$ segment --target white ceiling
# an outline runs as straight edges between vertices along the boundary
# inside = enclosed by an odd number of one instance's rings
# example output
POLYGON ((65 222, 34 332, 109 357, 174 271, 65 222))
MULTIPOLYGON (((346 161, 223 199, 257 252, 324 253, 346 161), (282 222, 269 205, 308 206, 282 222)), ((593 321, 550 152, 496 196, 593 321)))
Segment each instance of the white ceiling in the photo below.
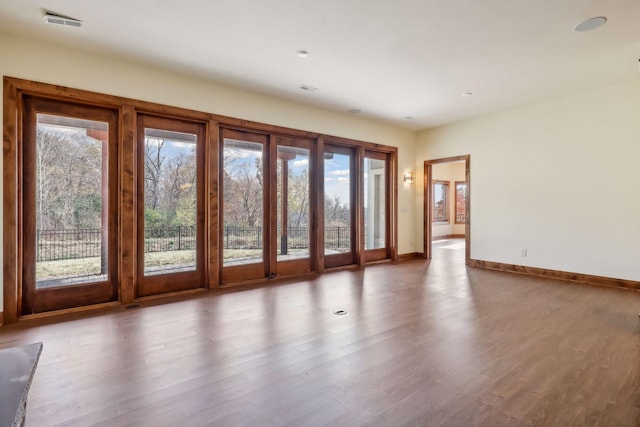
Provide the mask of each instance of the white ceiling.
POLYGON ((412 129, 422 129, 520 105, 640 78, 640 0, 183 0, 0 0, 0 31, 98 53, 120 57, 343 113, 351 109, 361 109, 361 115, 412 129), (45 24, 41 14, 44 8, 85 21, 82 30, 45 24), (607 16, 607 24, 590 32, 578 33, 573 30, 578 23, 595 16, 607 16), (302 83, 320 89, 313 94, 299 89, 302 83), (308 58, 297 57, 297 50, 308 50, 308 58), (473 96, 461 97, 463 92, 472 92, 473 96))

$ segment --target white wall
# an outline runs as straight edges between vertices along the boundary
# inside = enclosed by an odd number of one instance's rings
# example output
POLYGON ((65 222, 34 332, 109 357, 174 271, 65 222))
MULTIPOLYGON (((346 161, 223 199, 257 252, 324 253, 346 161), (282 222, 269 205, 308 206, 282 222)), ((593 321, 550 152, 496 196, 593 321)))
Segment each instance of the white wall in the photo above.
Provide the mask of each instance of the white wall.
POLYGON ((464 162, 459 162, 455 163, 439 163, 432 166, 432 180, 449 181, 449 224, 432 224, 432 237, 444 236, 453 234, 458 235, 465 235, 465 224, 455 224, 455 204, 456 200, 455 181, 465 181, 465 166, 464 162))
MULTIPOLYGON (((344 114, 339 114, 219 84, 119 60, 76 51, 53 45, 0 34, 0 75, 20 78, 170 105, 297 129, 328 134, 398 147, 398 181, 402 182, 402 171, 413 169, 415 160, 414 149, 415 133, 389 125, 344 114)), ((414 208, 415 186, 400 185, 398 192, 398 234, 399 254, 413 252, 414 230, 414 208)), ((2 305, 2 295, 0 291, 0 312, 2 305)))
MULTIPOLYGON (((640 87, 638 81, 510 110, 418 133, 416 168, 421 168, 424 160, 471 154, 471 258, 631 280, 640 280, 640 87), (521 249, 527 249, 528 257, 521 257, 521 249)), ((416 225, 421 224, 422 195, 417 195, 416 225)), ((415 188, 424 188, 419 181, 415 188)))

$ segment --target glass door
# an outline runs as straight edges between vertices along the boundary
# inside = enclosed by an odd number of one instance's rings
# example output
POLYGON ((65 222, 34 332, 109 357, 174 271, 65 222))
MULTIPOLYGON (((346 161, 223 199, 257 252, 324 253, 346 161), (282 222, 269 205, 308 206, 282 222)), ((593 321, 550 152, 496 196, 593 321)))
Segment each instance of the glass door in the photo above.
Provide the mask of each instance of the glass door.
POLYGON ((137 295, 142 296, 193 289, 204 286, 204 168, 203 153, 205 129, 204 124, 145 115, 139 115, 138 120, 138 229, 137 245, 138 253, 137 295))
POLYGON ((324 154, 324 264, 326 268, 352 264, 355 262, 355 207, 355 153, 353 148, 340 146, 325 145, 324 154))
POLYGON ((310 184, 311 169, 310 157, 312 141, 298 138, 284 137, 277 137, 276 155, 270 157, 276 159, 275 166, 272 161, 271 166, 276 168, 277 185, 276 200, 271 200, 271 209, 272 217, 276 217, 276 233, 273 253, 275 269, 271 272, 278 275, 288 275, 299 274, 311 271, 311 250, 316 246, 312 244, 311 215, 311 207, 313 203, 315 191, 310 184))
POLYGON ((269 223, 265 221, 265 214, 268 210, 265 204, 267 191, 269 187, 269 174, 265 173, 265 155, 268 139, 266 135, 256 134, 227 129, 222 129, 222 141, 220 177, 222 225, 220 236, 220 243, 222 261, 221 278, 222 283, 236 282, 267 277, 271 274, 267 267, 268 260, 265 242, 269 242, 269 223))
POLYGON ((22 315, 117 300, 118 291, 115 281, 117 239, 116 228, 117 178, 117 145, 118 123, 116 111, 43 99, 26 97, 25 102, 23 168, 23 225, 22 315))
POLYGON ((389 186, 388 182, 388 154, 366 151, 363 166, 364 188, 364 250, 365 262, 385 259, 390 257, 389 248, 389 203, 387 198, 389 186))

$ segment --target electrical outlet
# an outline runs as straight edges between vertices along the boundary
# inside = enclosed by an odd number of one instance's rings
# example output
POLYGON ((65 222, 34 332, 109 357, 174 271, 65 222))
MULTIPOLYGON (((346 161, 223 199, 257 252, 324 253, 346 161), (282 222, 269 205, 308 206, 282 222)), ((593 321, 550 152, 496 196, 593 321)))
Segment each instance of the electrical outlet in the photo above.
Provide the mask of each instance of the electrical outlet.
POLYGON ((522 257, 526 257, 527 255, 527 249, 522 249, 521 251, 521 255, 522 257))

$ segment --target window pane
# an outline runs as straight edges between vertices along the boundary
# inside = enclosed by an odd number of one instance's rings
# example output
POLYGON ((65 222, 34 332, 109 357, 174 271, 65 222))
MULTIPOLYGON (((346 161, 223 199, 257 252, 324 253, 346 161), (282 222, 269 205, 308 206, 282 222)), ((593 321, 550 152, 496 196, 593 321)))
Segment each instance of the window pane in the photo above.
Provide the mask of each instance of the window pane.
POLYGON ((223 153, 223 203, 224 207, 223 244, 223 266, 256 263, 263 261, 263 206, 264 202, 263 193, 263 165, 262 161, 263 151, 263 145, 259 143, 229 139, 225 139, 223 153))
POLYGON ((42 114, 37 114, 35 177, 36 181, 36 289, 107 280, 107 195, 105 189, 109 188, 106 162, 108 146, 108 123, 42 114))
POLYGON ((350 240, 351 232, 351 187, 350 183, 351 169, 351 157, 348 155, 333 153, 325 153, 324 166, 325 174, 324 178, 325 188, 325 254, 339 253, 351 251, 351 244, 350 240))
POLYGON ((386 244, 386 220, 385 215, 386 211, 385 164, 384 160, 364 158, 364 207, 365 229, 365 249, 385 248, 386 244))
POLYGON ((309 149, 284 146, 277 146, 278 157, 277 178, 278 215, 277 219, 278 247, 277 261, 299 258, 309 258, 310 231, 309 200, 310 191, 309 186, 309 149))
POLYGON ((433 222, 449 222, 449 217, 448 196, 449 184, 446 182, 435 182, 433 185, 434 198, 433 205, 433 222))
POLYGON ((455 213, 456 217, 454 218, 456 223, 466 223, 466 198, 467 186, 466 182, 456 182, 456 192, 455 213))
POLYGON ((196 152, 197 136, 193 134, 145 128, 144 173, 144 275, 163 274, 184 271, 196 270, 197 196, 196 186, 197 182, 196 152))

